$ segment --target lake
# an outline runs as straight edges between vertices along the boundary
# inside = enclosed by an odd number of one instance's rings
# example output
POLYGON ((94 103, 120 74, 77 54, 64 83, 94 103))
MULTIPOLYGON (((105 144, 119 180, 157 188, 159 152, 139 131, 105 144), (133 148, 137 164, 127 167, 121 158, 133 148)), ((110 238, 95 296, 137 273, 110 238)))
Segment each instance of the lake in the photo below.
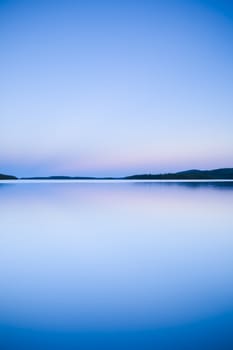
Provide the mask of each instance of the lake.
POLYGON ((11 182, 0 182, 0 349, 34 349, 52 350, 57 349, 159 349, 233 349, 233 182, 110 182, 87 182, 57 181, 23 183, 11 182))

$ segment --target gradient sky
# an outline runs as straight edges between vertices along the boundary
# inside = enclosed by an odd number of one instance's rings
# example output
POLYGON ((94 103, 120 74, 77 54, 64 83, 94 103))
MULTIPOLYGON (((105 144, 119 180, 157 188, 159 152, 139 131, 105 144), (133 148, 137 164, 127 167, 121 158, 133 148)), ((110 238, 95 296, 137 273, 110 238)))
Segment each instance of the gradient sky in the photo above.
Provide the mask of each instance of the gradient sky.
POLYGON ((64 174, 77 175, 118 176, 137 173, 176 171, 191 168, 233 167, 233 2, 224 0, 108 0, 65 0, 61 1, 39 0, 0 0, 0 92, 1 96, 0 113, 0 172, 23 176, 64 174))

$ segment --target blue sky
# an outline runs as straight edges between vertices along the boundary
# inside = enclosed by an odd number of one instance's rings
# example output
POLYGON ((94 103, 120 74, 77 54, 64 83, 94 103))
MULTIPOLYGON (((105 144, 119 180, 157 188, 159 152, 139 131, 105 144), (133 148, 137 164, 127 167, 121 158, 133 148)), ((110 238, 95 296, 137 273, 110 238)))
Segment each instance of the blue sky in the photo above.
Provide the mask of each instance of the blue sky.
POLYGON ((65 174, 76 175, 118 176, 136 173, 173 171, 191 168, 233 167, 233 5, 231 1, 218 0, 172 0, 155 1, 149 0, 111 0, 49 1, 0 0, 0 91, 1 95, 0 114, 0 172, 11 173, 19 176, 65 174))

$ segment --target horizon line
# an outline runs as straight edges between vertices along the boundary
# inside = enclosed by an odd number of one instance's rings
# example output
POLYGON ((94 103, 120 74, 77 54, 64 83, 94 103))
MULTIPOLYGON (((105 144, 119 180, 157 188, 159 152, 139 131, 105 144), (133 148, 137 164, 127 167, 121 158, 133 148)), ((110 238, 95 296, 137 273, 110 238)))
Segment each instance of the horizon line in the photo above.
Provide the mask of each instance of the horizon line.
POLYGON ((227 171, 232 170, 233 173, 233 166, 232 168, 228 167, 223 167, 225 168, 203 169, 195 169, 197 168, 183 170, 174 172, 153 173, 149 172, 142 173, 144 172, 129 175, 119 176, 95 176, 81 175, 83 176, 75 175, 74 176, 68 175, 59 175, 37 176, 29 176, 17 177, 16 175, 12 175, 3 173, 0 173, 0 175, 12 177, 19 180, 48 179, 69 179, 92 180, 112 180, 110 179, 115 180, 113 179, 120 180, 127 179, 129 178, 143 176, 149 177, 162 176, 166 176, 193 175, 195 175, 191 173, 195 171, 197 176, 199 172, 200 173, 220 171, 227 171))

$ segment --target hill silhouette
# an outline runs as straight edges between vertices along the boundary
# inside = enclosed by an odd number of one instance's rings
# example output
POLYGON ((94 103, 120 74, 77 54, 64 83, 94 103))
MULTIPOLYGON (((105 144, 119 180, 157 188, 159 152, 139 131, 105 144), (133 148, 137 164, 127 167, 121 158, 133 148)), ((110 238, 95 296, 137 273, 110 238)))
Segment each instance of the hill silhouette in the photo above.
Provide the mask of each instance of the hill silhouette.
POLYGON ((197 170, 195 169, 178 172, 174 173, 156 174, 143 174, 128 176, 124 178, 126 179, 152 180, 156 179, 167 180, 202 180, 200 179, 207 180, 220 180, 233 179, 233 168, 220 168, 222 169, 206 170, 197 170))
POLYGON ((0 174, 0 180, 16 180, 17 178, 17 177, 10 175, 0 174))
MULTIPOLYGON (((173 173, 151 174, 140 174, 123 177, 100 177, 78 176, 62 176, 36 177, 25 177, 19 179, 34 180, 233 180, 233 168, 219 168, 221 169, 206 170, 202 170, 194 169, 173 173)), ((0 174, 0 180, 13 180, 18 179, 16 176, 0 174)))

